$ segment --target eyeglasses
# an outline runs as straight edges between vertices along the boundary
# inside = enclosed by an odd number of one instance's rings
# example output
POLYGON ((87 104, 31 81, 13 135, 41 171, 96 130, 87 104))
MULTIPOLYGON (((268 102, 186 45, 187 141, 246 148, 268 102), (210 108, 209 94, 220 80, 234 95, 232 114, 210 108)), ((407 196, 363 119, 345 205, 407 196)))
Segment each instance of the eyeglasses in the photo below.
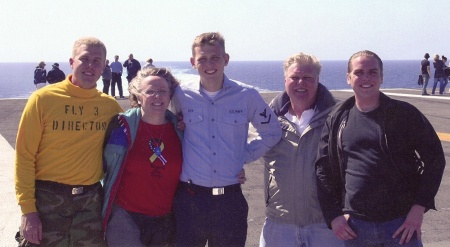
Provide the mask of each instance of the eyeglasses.
POLYGON ((153 91, 155 90, 151 90, 144 92, 145 95, 152 96, 150 97, 156 96, 156 94, 160 96, 166 96, 172 91, 163 90, 153 91))

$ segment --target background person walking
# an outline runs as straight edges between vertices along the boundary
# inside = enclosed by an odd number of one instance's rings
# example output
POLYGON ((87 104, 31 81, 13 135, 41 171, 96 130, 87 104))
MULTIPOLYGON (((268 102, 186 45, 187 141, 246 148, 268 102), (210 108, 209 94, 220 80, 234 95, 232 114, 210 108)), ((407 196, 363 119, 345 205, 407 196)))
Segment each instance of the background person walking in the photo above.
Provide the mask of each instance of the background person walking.
POLYGON ((434 60, 433 64, 435 69, 434 77, 434 81, 432 91, 432 95, 436 94, 435 93, 435 90, 437 86, 438 81, 440 86, 439 89, 439 94, 442 95, 443 93, 443 86, 445 86, 445 78, 444 67, 444 63, 440 58, 438 54, 435 54, 434 56, 434 60))
POLYGON ((430 63, 428 60, 430 56, 428 53, 425 53, 424 58, 421 62, 421 72, 423 79, 424 83, 423 81, 422 95, 429 95, 427 92, 427 87, 430 77, 431 74, 430 69, 430 63))

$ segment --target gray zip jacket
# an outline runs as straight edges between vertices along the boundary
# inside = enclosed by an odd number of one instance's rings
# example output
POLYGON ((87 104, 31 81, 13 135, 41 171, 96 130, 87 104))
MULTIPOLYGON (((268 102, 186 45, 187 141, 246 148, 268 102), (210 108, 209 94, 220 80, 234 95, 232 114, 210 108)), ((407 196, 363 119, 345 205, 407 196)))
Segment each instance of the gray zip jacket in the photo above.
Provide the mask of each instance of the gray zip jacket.
POLYGON ((294 224, 301 227, 312 224, 325 223, 318 199, 316 181, 315 161, 317 156, 317 149, 321 133, 327 116, 335 102, 334 98, 325 86, 319 83, 315 107, 315 113, 304 133, 298 133, 294 124, 286 119, 284 115, 287 113, 291 103, 287 93, 283 92, 274 98, 269 105, 277 116, 282 128, 282 137, 279 143, 277 144, 263 156, 265 167, 264 175, 265 185, 266 216, 273 222, 288 224, 294 224))

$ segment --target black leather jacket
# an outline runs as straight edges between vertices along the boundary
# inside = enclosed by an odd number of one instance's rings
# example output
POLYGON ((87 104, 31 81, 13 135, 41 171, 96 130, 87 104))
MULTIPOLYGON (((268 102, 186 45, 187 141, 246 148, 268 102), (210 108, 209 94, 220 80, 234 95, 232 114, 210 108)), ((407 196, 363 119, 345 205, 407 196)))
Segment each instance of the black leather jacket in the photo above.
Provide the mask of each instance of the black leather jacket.
MULTIPOLYGON (((391 172, 401 177, 397 185, 398 191, 409 191, 404 195, 397 195, 401 198, 392 198, 403 203, 407 213, 413 204, 423 205, 426 209, 435 209, 434 198, 440 185, 445 166, 445 158, 441 143, 435 131, 430 123, 422 113, 412 105, 408 103, 392 99, 380 92, 380 107, 384 114, 380 142, 383 151, 391 162, 391 172)), ((340 138, 343 130, 346 126, 349 111, 355 104, 354 96, 338 104, 329 115, 323 130, 319 147, 318 158, 316 162, 318 181, 319 199, 328 227, 333 219, 343 214, 343 199, 345 195, 345 180, 346 158, 343 154, 340 138)))

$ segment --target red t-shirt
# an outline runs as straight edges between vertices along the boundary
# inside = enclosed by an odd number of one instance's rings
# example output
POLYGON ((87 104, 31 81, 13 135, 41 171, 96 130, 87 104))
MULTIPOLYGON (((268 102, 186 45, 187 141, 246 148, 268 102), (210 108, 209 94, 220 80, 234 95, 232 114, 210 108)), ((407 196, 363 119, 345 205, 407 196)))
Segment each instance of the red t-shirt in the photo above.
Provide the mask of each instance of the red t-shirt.
MULTIPOLYGON (((123 173, 121 179, 115 202, 126 210, 145 214, 151 216, 162 216, 172 212, 172 204, 174 195, 178 184, 181 171, 182 159, 182 150, 180 141, 172 123, 167 123, 163 125, 152 125, 140 120, 135 141, 128 153, 123 173), (154 153, 149 145, 149 141, 156 138, 158 141, 161 136, 162 140, 160 146, 163 156, 167 161, 165 165, 154 153)), ((153 147, 157 146, 157 141, 153 140, 153 147)))

